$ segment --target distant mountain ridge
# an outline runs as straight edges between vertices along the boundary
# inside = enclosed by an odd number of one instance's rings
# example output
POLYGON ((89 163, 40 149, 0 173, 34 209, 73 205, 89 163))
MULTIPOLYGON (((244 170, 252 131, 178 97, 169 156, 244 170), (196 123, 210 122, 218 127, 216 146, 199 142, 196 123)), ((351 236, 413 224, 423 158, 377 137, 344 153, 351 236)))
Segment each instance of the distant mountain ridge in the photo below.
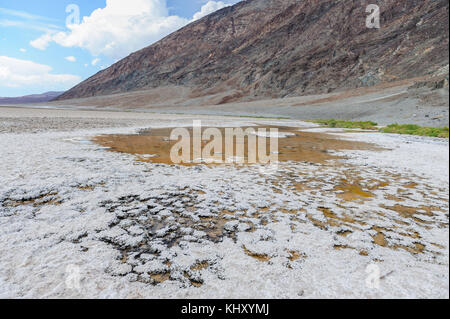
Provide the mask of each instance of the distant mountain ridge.
POLYGON ((46 92, 41 94, 37 94, 29 95, 18 97, 0 97, 0 105, 11 105, 20 104, 37 103, 41 103, 50 101, 56 98, 65 92, 49 91, 51 92, 46 92))
POLYGON ((227 92, 218 104, 242 100, 246 98, 276 98, 321 93, 367 86, 393 81, 436 74, 447 68, 448 73, 449 0, 375 0, 381 10, 381 29, 370 29, 366 27, 366 6, 375 1, 348 0, 248 0, 218 11, 175 32, 158 42, 132 54, 74 87, 60 96, 56 100, 84 98, 173 86, 188 89, 192 98, 227 92))

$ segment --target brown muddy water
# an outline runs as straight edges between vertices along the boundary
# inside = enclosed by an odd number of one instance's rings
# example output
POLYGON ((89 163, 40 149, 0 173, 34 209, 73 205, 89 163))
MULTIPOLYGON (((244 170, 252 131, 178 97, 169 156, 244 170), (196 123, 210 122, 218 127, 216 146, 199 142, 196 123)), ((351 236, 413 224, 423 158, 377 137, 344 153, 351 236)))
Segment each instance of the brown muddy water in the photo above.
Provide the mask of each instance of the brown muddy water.
MULTIPOLYGON (((417 195, 420 189, 419 180, 403 181, 403 177, 380 171, 380 176, 368 176, 361 172, 361 168, 335 160, 342 159, 333 151, 358 150, 383 151, 381 147, 372 144, 339 139, 331 134, 301 131, 294 127, 270 127, 254 126, 254 130, 276 128, 281 133, 292 133, 288 136, 278 138, 278 162, 303 162, 317 164, 317 174, 304 176, 301 181, 297 180, 297 171, 284 171, 278 176, 272 176, 265 181, 272 186, 274 192, 285 192, 302 193, 313 200, 328 198, 318 209, 321 214, 314 215, 304 209, 288 209, 281 206, 278 211, 289 215, 292 221, 301 221, 300 215, 305 214, 308 221, 314 226, 322 230, 335 232, 337 240, 333 247, 338 251, 353 250, 362 256, 371 256, 370 249, 361 247, 346 239, 359 232, 369 232, 372 245, 394 250, 406 251, 412 254, 438 254, 431 247, 438 244, 422 239, 422 232, 428 231, 428 226, 449 227, 437 220, 429 221, 439 211, 448 211, 448 204, 434 201, 438 208, 425 204, 430 200, 427 194, 423 194, 422 204, 412 202, 410 196, 417 195), (340 177, 332 181, 326 178, 329 169, 340 172, 340 177), (367 211, 362 212, 357 208, 363 204, 367 207, 367 211), (331 186, 326 190, 321 188, 318 184, 331 186)), ((103 135, 93 138, 93 142, 111 151, 135 155, 137 161, 172 165, 171 150, 180 141, 169 138, 174 128, 145 129, 137 134, 117 135, 103 135)), ((200 222, 192 222, 189 218, 175 215, 177 222, 183 225, 206 233, 209 241, 218 242, 225 236, 234 239, 235 233, 224 230, 232 212, 225 210, 212 217, 201 218, 200 222)), ((272 215, 271 207, 261 208, 254 206, 256 210, 252 217, 260 220, 261 225, 278 222, 272 215)), ((242 246, 244 253, 260 262, 270 262, 272 256, 252 251, 250 247, 242 246)), ((233 150, 244 144, 245 158, 248 159, 248 150, 249 140, 246 138, 240 141, 234 140, 233 150)), ((302 251, 289 251, 288 259, 292 262, 306 258, 302 251)), ((158 283, 170 280, 170 273, 152 274, 153 282, 158 283)), ((166 221, 148 221, 157 230, 168 225, 166 221)), ((209 268, 208 261, 202 261, 193 266, 192 270, 209 268)), ((180 236, 167 238, 168 247, 178 244, 180 236)), ((193 128, 186 128, 190 135, 191 156, 193 153, 193 128)), ((254 232, 257 226, 249 222, 246 232, 254 232)), ((186 166, 199 165, 219 165, 221 164, 182 163, 186 166)), ((270 150, 270 139, 266 138, 265 151, 270 150)), ((201 287, 201 283, 190 278, 192 285, 201 287)), ((204 139, 201 144, 203 149, 210 141, 204 139)), ((225 152, 225 141, 221 140, 222 151, 225 152)), ((225 136, 225 128, 220 128, 221 135, 225 136)), ((195 210, 193 203, 187 210, 195 210)), ((198 194, 193 193, 188 195, 196 198, 198 194)), ((225 160, 224 154, 220 153, 221 159, 225 160)), ((293 231, 299 226, 291 225, 293 231)))
MULTIPOLYGON (((281 133, 291 133, 293 136, 282 137, 278 138, 278 161, 283 162, 292 161, 301 162, 324 163, 328 160, 340 158, 329 151, 358 150, 380 150, 382 149, 369 143, 351 141, 338 139, 329 134, 298 131, 298 128, 288 127, 267 127, 255 126, 254 130, 263 129, 267 129, 267 133, 272 128, 276 128, 281 133)), ((170 140, 171 131, 175 128, 159 128, 155 129, 144 130, 138 134, 107 135, 103 135, 93 138, 93 142, 114 151, 136 155, 138 160, 145 162, 169 164, 173 164, 171 157, 171 150, 180 140, 170 140)), ((248 163, 249 149, 249 140, 246 136, 243 141, 233 140, 233 151, 236 155, 236 150, 239 144, 244 144, 244 163, 248 163)), ((222 150, 217 154, 210 153, 211 158, 218 158, 225 162, 225 138, 222 139, 222 150)), ((190 132, 191 161, 193 161, 193 128, 185 128, 190 132)), ((266 138, 265 152, 268 157, 270 154, 270 138, 266 138)), ((210 141, 208 140, 202 140, 202 150, 210 141)), ((197 165, 200 163, 190 163, 180 163, 187 166, 197 165)), ((223 137, 225 136, 225 128, 219 128, 223 137)), ((256 152, 259 151, 257 143, 256 152)), ((205 126, 202 132, 208 128, 205 126)), ((248 126, 241 129, 246 130, 248 126)))

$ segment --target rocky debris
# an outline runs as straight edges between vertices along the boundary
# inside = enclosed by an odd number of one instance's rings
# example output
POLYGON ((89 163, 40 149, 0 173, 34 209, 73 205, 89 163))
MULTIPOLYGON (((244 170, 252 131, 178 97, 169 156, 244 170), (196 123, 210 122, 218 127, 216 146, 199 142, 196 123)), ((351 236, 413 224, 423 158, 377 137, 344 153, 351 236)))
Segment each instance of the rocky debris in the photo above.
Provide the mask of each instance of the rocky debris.
POLYGON ((436 79, 431 79, 423 81, 419 81, 417 82, 408 89, 412 90, 410 89, 428 88, 433 90, 437 90, 445 88, 449 89, 449 77, 447 74, 447 76, 436 79))

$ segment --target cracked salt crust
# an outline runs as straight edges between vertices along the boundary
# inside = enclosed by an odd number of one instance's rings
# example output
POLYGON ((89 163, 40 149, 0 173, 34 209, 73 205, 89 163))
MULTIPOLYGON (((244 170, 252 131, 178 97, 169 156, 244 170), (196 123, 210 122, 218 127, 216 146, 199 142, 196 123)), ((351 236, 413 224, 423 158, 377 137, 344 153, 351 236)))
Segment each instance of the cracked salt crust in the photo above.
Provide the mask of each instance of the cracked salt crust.
MULTIPOLYGON (((128 133, 138 130, 121 128, 60 133, 0 134, 1 163, 0 204, 0 297, 172 298, 224 297, 245 298, 360 298, 391 297, 448 298, 448 143, 433 140, 377 134, 339 134, 343 137, 376 143, 393 150, 380 152, 347 150, 341 164, 282 163, 274 174, 261 174, 258 167, 172 167, 139 162, 131 155, 109 152, 93 144, 82 142, 97 134, 128 133), (383 277, 379 291, 365 285, 367 264, 379 265, 383 277), (81 274, 79 291, 66 286, 67 270, 70 265, 78 266, 81 274), (343 198, 351 183, 357 183, 361 190, 371 194, 371 198, 351 197, 348 201, 343 198)), ((305 125, 298 122, 282 121, 284 125, 305 125)), ((173 122, 159 123, 155 127, 173 126, 173 122)))

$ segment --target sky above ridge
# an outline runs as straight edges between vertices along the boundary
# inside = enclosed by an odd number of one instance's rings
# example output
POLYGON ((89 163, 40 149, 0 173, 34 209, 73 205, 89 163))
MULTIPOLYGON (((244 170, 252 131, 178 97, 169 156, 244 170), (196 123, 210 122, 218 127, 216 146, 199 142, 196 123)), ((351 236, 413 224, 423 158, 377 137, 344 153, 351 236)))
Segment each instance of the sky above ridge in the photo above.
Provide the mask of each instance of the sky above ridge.
POLYGON ((219 1, 199 0, 29 0, 0 0, 0 97, 10 97, 41 93, 48 91, 64 91, 133 52, 149 45, 187 24, 224 7, 239 2, 239 0, 223 0, 219 1))

